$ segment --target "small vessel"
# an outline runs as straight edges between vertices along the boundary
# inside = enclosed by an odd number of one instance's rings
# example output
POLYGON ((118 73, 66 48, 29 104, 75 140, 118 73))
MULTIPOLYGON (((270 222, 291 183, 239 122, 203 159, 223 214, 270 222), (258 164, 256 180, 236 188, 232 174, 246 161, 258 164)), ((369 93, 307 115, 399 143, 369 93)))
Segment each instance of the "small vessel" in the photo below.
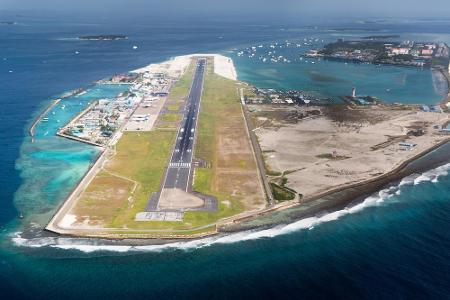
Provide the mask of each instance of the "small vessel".
POLYGON ((62 104, 61 109, 65 109, 65 105, 63 105, 62 104))
POLYGON ((42 118, 43 123, 44 122, 48 122, 49 118, 47 117, 43 117, 45 118, 42 118))
POLYGON ((138 46, 134 45, 133 48, 134 50, 138 49, 138 46))

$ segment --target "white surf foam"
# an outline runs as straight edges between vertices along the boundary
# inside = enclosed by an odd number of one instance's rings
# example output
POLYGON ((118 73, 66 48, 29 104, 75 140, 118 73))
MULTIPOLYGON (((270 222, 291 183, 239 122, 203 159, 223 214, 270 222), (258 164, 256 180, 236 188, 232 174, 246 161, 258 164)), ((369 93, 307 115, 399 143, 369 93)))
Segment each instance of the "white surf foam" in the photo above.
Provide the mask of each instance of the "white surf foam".
POLYGON ((428 171, 422 174, 414 180, 414 185, 420 184, 421 182, 425 182, 430 181, 434 183, 438 182, 439 177, 448 175, 450 168, 450 163, 448 163, 448 164, 440 166, 434 169, 428 171))
POLYGON ((126 245, 103 245, 93 244, 92 240, 79 238, 71 238, 51 237, 27 239, 23 238, 21 232, 13 233, 12 240, 17 246, 38 248, 41 247, 48 247, 69 250, 77 250, 86 253, 90 253, 98 251, 125 252, 160 252, 168 250, 189 250, 198 249, 211 246, 215 244, 230 244, 245 241, 269 238, 284 235, 302 230, 311 230, 321 224, 336 221, 347 215, 358 213, 369 207, 381 205, 390 198, 400 194, 400 187, 407 185, 416 185, 426 182, 437 182, 439 177, 448 175, 450 170, 450 163, 418 175, 414 175, 406 177, 396 186, 392 186, 382 190, 368 197, 362 202, 346 208, 320 216, 307 218, 288 224, 280 225, 269 229, 245 231, 222 236, 212 237, 196 240, 177 242, 161 245, 134 246, 126 245))

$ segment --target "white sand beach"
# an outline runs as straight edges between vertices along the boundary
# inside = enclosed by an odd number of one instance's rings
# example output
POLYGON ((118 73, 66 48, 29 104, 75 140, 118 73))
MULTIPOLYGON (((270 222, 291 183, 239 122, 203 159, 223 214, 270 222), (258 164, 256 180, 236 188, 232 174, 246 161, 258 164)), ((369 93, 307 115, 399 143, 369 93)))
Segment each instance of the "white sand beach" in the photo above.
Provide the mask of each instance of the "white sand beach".
POLYGON ((214 57, 214 72, 218 75, 233 80, 237 80, 237 73, 233 62, 231 58, 218 54, 193 54, 191 55, 177 56, 167 61, 160 63, 155 64, 151 64, 142 68, 132 71, 132 73, 143 73, 148 72, 155 73, 162 72, 166 73, 170 76, 177 77, 181 76, 189 65, 192 58, 201 56, 202 57, 214 57))

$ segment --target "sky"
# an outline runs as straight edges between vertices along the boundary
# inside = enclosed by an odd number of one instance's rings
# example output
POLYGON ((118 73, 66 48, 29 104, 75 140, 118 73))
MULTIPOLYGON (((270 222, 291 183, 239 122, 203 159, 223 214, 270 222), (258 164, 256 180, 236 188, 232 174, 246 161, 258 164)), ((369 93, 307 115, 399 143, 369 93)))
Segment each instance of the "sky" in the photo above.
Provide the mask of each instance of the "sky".
POLYGON ((0 0, 0 10, 21 10, 60 11, 82 13, 97 13, 102 14, 121 13, 129 15, 136 14, 159 14, 163 13, 168 15, 187 14, 210 14, 214 15, 241 14, 268 16, 277 16, 288 15, 292 17, 316 16, 327 15, 362 17, 370 16, 375 17, 450 17, 450 0, 0 0))

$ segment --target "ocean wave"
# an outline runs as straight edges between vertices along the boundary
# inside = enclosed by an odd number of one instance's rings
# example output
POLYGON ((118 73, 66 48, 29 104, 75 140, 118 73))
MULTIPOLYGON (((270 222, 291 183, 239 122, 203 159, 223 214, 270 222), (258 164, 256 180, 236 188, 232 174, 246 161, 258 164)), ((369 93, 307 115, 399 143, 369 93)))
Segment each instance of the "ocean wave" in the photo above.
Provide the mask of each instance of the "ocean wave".
POLYGON ((267 229, 246 231, 220 236, 211 237, 195 240, 175 242, 166 244, 158 245, 133 246, 129 245, 114 245, 98 244, 98 242, 90 239, 57 237, 42 237, 27 239, 22 237, 22 232, 13 233, 12 240, 16 246, 38 248, 47 247, 68 250, 77 250, 85 253, 100 252, 116 252, 120 253, 129 252, 160 252, 168 250, 193 250, 211 246, 217 244, 230 244, 245 241, 255 240, 285 235, 303 230, 309 230, 313 229, 321 224, 336 221, 347 215, 358 213, 370 207, 374 207, 382 204, 387 200, 401 193, 400 188, 407 185, 416 185, 426 182, 437 182, 439 177, 448 175, 450 170, 450 163, 418 175, 418 174, 403 178, 398 185, 388 187, 368 197, 362 202, 337 211, 332 212, 319 216, 302 219, 293 223, 280 225, 267 229))
POLYGON ((21 233, 16 233, 12 239, 17 246, 21 246, 39 248, 44 246, 66 250, 77 250, 86 253, 106 251, 123 253, 124 252, 161 252, 167 250, 193 250, 211 246, 217 244, 231 244, 239 242, 268 238, 284 235, 306 229, 310 230, 321 224, 337 220, 347 215, 359 212, 368 207, 377 205, 381 203, 385 200, 393 196, 391 188, 380 191, 378 194, 366 198, 363 202, 341 210, 325 214, 321 216, 307 218, 288 224, 280 225, 269 229, 245 231, 231 234, 188 241, 177 242, 159 245, 134 246, 126 245, 106 245, 92 244, 92 240, 84 239, 53 237, 26 239, 21 237, 21 233))
POLYGON ((441 176, 447 176, 450 170, 450 163, 443 165, 434 169, 428 171, 422 174, 414 180, 414 185, 421 184, 419 183, 430 181, 434 183, 436 183, 441 176))

